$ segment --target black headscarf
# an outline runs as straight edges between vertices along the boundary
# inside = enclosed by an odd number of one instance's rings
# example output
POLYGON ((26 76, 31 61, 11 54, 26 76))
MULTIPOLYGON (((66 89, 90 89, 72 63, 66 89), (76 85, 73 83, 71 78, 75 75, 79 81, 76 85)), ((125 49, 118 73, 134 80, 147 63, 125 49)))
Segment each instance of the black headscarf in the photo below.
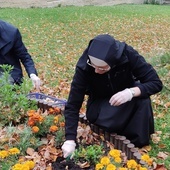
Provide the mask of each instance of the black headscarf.
POLYGON ((89 43, 89 45, 87 51, 87 55, 89 55, 95 57, 104 61, 111 67, 112 67, 117 64, 120 60, 120 58, 122 55, 125 45, 125 43, 115 40, 113 37, 107 34, 102 34, 93 38, 89 43))

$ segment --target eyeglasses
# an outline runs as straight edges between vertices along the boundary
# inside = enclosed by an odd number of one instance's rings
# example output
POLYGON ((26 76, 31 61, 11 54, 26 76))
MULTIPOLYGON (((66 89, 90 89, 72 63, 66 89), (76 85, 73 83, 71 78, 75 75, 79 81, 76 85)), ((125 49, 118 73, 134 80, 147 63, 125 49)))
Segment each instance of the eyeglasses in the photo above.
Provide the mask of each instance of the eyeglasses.
POLYGON ((110 69, 110 67, 106 68, 102 68, 94 65, 95 64, 90 63, 90 62, 89 58, 87 61, 87 64, 95 69, 97 69, 103 71, 109 71, 110 69))

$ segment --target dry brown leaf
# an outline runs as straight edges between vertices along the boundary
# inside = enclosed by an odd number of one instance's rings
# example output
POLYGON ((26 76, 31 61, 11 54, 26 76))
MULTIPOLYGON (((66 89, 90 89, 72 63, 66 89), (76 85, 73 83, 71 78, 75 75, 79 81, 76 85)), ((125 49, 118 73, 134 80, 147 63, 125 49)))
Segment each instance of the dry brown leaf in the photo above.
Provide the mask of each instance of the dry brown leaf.
POLYGON ((152 134, 151 136, 153 143, 157 144, 158 143, 159 143, 161 139, 160 136, 159 136, 156 134, 152 134))
POLYGON ((34 154, 35 150, 32 148, 27 148, 26 153, 31 156, 34 154))
POLYGON ((44 159, 51 160, 50 158, 50 154, 48 148, 43 154, 44 159))
POLYGON ((157 168, 156 166, 155 170, 167 170, 167 168, 163 165, 158 164, 160 165, 158 165, 157 163, 157 168))
POLYGON ((157 154, 157 158, 158 157, 164 160, 168 157, 168 154, 165 152, 160 152, 157 154))
POLYGON ((144 147, 147 151, 151 151, 152 148, 151 145, 148 145, 144 147))
POLYGON ((51 165, 47 165, 46 170, 52 170, 52 166, 51 165))
POLYGON ((39 163, 42 158, 41 155, 40 155, 36 152, 34 152, 33 155, 30 156, 28 155, 25 156, 26 159, 32 160, 37 163, 38 161, 39 163))
POLYGON ((90 166, 89 162, 79 163, 81 162, 77 163, 80 167, 81 168, 86 168, 90 167, 90 166))
POLYGON ((167 104, 166 102, 164 106, 167 108, 169 108, 170 106, 170 102, 167 102, 167 104))
POLYGON ((23 131, 25 129, 25 125, 23 124, 21 124, 17 126, 17 129, 21 131, 23 131))
POLYGON ((44 137, 42 138, 41 139, 42 144, 46 144, 44 145, 48 144, 48 139, 44 137))
POLYGON ((53 135, 49 141, 49 145, 54 146, 55 146, 55 137, 53 135))
POLYGON ((162 131, 156 131, 155 134, 161 135, 162 133, 162 131))
POLYGON ((159 148, 164 149, 162 148, 166 148, 166 145, 162 143, 160 145, 159 143, 159 148))

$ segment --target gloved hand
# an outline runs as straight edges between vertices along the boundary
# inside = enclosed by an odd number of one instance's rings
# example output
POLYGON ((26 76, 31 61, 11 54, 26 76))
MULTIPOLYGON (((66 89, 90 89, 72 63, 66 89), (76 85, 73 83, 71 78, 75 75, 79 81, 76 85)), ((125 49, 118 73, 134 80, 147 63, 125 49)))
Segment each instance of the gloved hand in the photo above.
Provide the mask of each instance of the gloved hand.
POLYGON ((64 158, 65 158, 71 155, 75 150, 76 144, 74 140, 66 140, 62 146, 61 149, 62 149, 64 158))
POLYGON ((36 75, 34 74, 30 74, 30 77, 34 86, 34 89, 35 87, 37 91, 39 91, 41 83, 40 78, 36 75))
POLYGON ((126 101, 131 101, 131 100, 133 97, 131 90, 127 88, 128 89, 126 89, 115 94, 111 97, 109 101, 110 105, 117 106, 121 105, 122 104, 128 102, 126 101))

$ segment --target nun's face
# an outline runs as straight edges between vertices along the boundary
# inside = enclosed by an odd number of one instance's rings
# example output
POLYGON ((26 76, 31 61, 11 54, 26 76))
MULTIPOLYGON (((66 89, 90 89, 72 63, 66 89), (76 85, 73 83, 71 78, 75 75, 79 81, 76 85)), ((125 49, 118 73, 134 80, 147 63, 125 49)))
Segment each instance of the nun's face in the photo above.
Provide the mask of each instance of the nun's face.
POLYGON ((109 71, 110 70, 110 66, 108 64, 104 66, 98 66, 91 62, 91 64, 89 60, 87 60, 87 64, 95 69, 95 73, 102 74, 103 74, 109 71))

